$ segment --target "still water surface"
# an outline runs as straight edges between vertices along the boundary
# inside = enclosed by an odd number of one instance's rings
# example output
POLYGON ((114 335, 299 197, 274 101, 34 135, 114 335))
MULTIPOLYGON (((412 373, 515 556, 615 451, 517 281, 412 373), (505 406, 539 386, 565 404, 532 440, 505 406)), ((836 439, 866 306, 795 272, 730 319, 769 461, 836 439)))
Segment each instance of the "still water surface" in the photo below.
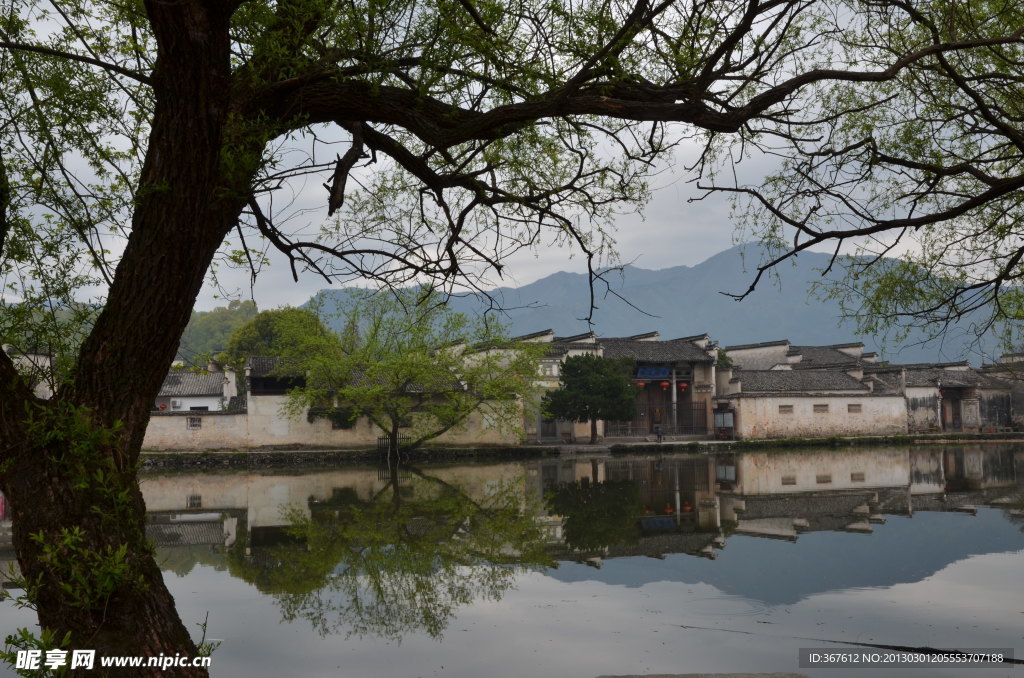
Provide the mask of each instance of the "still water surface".
MULTIPOLYGON (((166 578, 186 624, 208 621, 208 637, 224 641, 213 655, 212 675, 223 678, 280 676, 495 677, 798 671, 811 677, 890 676, 892 669, 799 669, 798 648, 859 649, 837 641, 937 648, 1014 648, 1018 658, 1024 654, 1024 447, 975 445, 905 449, 845 450, 617 458, 563 457, 514 463, 335 469, 299 474, 268 472, 149 475, 142 484, 166 578)), ((898 669, 896 676, 1019 676, 1024 668, 898 669)), ((33 624, 30 616, 6 603, 0 609, 0 631, 33 624)))

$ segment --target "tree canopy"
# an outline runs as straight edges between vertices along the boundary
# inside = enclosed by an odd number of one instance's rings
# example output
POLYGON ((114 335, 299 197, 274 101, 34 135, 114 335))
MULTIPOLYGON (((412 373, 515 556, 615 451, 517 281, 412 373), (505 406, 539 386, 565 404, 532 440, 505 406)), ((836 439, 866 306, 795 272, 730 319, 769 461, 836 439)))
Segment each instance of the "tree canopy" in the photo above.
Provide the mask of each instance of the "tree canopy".
POLYGON ((1019 3, 1003 0, 930 3, 881 2, 864 5, 864 11, 840 12, 848 20, 836 45, 840 59, 888 65, 893 78, 869 79, 853 87, 841 82, 821 82, 805 91, 804 115, 799 127, 784 116, 767 122, 763 130, 777 167, 766 178, 737 168, 705 182, 705 188, 737 195, 738 215, 747 233, 769 244, 773 252, 760 264, 750 289, 772 267, 810 247, 829 246, 835 253, 834 265, 842 274, 823 289, 840 300, 865 333, 921 326, 935 336, 960 319, 978 334, 999 329, 1006 345, 1020 345, 1024 304, 1021 225, 1024 217, 1024 82, 1019 78, 1024 61, 1024 12, 1019 3))
POLYGON ((636 390, 630 380, 631 362, 606 359, 592 354, 566 357, 561 366, 561 387, 544 395, 542 408, 550 415, 561 419, 591 423, 591 445, 597 442, 597 420, 631 420, 635 413, 636 390))
POLYGON ((284 307, 258 313, 250 320, 234 329, 227 341, 225 356, 228 363, 238 370, 244 369, 246 359, 250 357, 297 357, 303 353, 296 346, 321 346, 324 351, 333 336, 314 312, 299 308, 284 307))

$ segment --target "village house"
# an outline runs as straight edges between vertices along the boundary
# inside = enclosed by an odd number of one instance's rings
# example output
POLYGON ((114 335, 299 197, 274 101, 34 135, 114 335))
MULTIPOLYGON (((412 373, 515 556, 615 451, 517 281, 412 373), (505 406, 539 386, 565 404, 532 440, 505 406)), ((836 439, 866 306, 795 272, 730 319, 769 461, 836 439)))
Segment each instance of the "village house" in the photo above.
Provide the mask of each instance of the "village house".
POLYGON ((981 373, 995 379, 1004 384, 1010 389, 1011 411, 1011 426, 1018 431, 1024 429, 1024 353, 1003 353, 996 363, 981 365, 981 373))
MULTIPOLYGON (((631 421, 599 422, 598 433, 606 439, 688 435, 702 437, 708 435, 715 384, 715 365, 716 347, 707 334, 662 341, 657 331, 626 337, 598 337, 592 333, 558 338, 551 329, 517 338, 546 343, 550 346, 541 363, 540 382, 547 389, 559 388, 560 364, 571 355, 591 354, 610 359, 625 359, 633 364, 631 377, 638 391, 636 413, 631 421)), ((589 424, 559 421, 544 417, 538 405, 527 418, 526 437, 528 442, 568 442, 589 437, 589 424)))
MULTIPOLYGON (((881 362, 860 343, 813 346, 794 345, 785 340, 725 347, 721 352, 707 334, 664 340, 655 332, 623 337, 599 337, 592 333, 561 337, 548 330, 515 338, 547 345, 538 369, 537 384, 545 390, 559 388, 562 362, 571 356, 589 354, 629 361, 638 399, 632 420, 598 422, 598 434, 605 440, 733 438, 748 439, 899 434, 940 431, 997 431, 1015 427, 1012 382, 1008 381, 1012 363, 976 369, 964 362, 899 365, 881 362)), ((296 417, 284 413, 288 390, 302 381, 301 375, 283 374, 275 358, 250 358, 243 379, 223 371, 172 370, 156 400, 145 444, 146 449, 243 449, 267 446, 373 447, 382 433, 364 417, 350 423, 314 413, 296 417)), ((439 444, 502 445, 573 442, 589 437, 589 423, 547 419, 538 401, 524 404, 522 435, 497 430, 481 413, 474 414, 463 429, 438 438, 439 444)))
POLYGON ((731 367, 719 370, 719 396, 716 401, 716 418, 724 424, 715 430, 724 438, 822 437, 837 435, 877 435, 937 431, 975 432, 1004 429, 1011 426, 1011 398, 1008 384, 969 366, 966 362, 899 365, 878 362, 876 354, 864 352, 862 342, 824 346, 797 346, 781 341, 725 347, 731 367))
POLYGON ((864 365, 874 363, 875 354, 863 354, 863 344, 858 343, 816 347, 791 345, 788 340, 732 346, 724 349, 732 366, 719 370, 718 396, 716 400, 716 432, 719 436, 745 439, 795 437, 826 437, 836 435, 893 434, 906 433, 906 410, 903 397, 897 393, 875 391, 873 384, 864 380, 864 365))
POLYGON ((876 365, 866 368, 865 374, 881 388, 901 393, 905 396, 909 432, 977 432, 1006 430, 1012 427, 1012 398, 1010 385, 962 362, 902 365, 876 365))
POLYGON ((154 410, 165 413, 184 412, 214 412, 226 409, 226 405, 236 390, 234 373, 221 371, 217 366, 212 365, 206 370, 197 370, 181 367, 173 368, 164 381, 154 403, 154 410))
MULTIPOLYGON (((173 370, 168 376, 154 406, 143 447, 150 450, 251 449, 263 447, 367 448, 375 446, 383 433, 364 416, 351 422, 313 412, 297 416, 288 413, 286 406, 290 389, 304 384, 303 376, 282 371, 280 359, 265 357, 250 357, 246 363, 244 376, 237 380, 233 372, 213 369, 203 372, 173 370), (213 393, 214 386, 219 386, 219 392, 213 393)), ((508 445, 521 443, 519 436, 489 426, 483 414, 473 413, 463 428, 449 432, 435 440, 441 444, 471 445, 508 445)))

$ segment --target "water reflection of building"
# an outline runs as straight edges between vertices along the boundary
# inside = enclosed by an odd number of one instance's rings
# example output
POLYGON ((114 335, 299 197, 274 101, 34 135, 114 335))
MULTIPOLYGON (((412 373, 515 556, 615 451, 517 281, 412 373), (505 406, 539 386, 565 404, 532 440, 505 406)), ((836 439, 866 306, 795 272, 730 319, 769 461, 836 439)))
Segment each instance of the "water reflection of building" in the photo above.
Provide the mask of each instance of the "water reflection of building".
MULTIPOLYGON (((548 529, 551 552, 557 558, 599 563, 602 559, 641 555, 656 557, 679 553, 713 558, 734 534, 795 540, 803 533, 818 531, 870 532, 888 516, 931 511, 972 512, 977 506, 990 505, 1017 511, 1024 506, 1024 452, 1011 445, 966 445, 882 450, 859 449, 626 458, 594 457, 548 458, 522 463, 430 467, 429 475, 464 490, 470 497, 485 497, 506 479, 524 477, 523 508, 533 512, 539 500, 571 486, 606 503, 580 515, 587 522, 619 520, 619 526, 583 525, 586 549, 572 547, 570 515, 541 510, 538 518, 548 529), (631 487, 632 491, 600 495, 584 492, 595 487, 631 487)), ((199 551, 223 553, 239 542, 252 549, 281 540, 289 523, 282 509, 290 506, 309 516, 318 508, 371 500, 392 480, 375 468, 361 467, 302 473, 205 473, 143 476, 142 489, 150 514, 149 535, 162 549, 194 550, 187 558, 202 557, 199 551)), ((6 502, 0 508, 0 568, 15 562, 6 502)), ((416 480, 407 473, 402 482, 416 480)))
POLYGON ((550 519, 552 550, 557 557, 598 564, 602 558, 642 555, 659 558, 669 553, 685 553, 713 558, 715 549, 722 543, 715 492, 715 465, 713 456, 692 456, 631 459, 545 460, 528 463, 528 474, 534 491, 547 497, 553 514, 550 519), (590 514, 585 506, 580 507, 579 515, 574 515, 567 503, 557 501, 559 494, 573 487, 577 493, 599 485, 633 487, 634 491, 617 504, 610 504, 590 514), (604 516, 632 529, 603 532, 607 539, 603 541, 600 526, 577 526, 575 532, 589 531, 589 539, 574 538, 569 527, 571 521, 583 519, 592 520, 604 516), (558 514, 560 505, 566 514, 558 514))
MULTIPOLYGON (((242 473, 204 473, 144 476, 141 485, 149 516, 148 534, 159 546, 218 545, 228 548, 243 536, 247 545, 276 542, 290 524, 286 509, 296 509, 307 518, 317 504, 329 504, 341 494, 351 495, 367 502, 389 484, 390 478, 369 467, 352 467, 343 469, 300 474, 242 473)), ((522 475, 522 466, 515 464, 490 465, 430 468, 430 475, 463 489, 472 496, 483 497, 504 480, 522 475)))
POLYGON ((633 543, 609 543, 602 549, 576 550, 562 530, 568 517, 554 515, 551 535, 561 556, 595 564, 599 558, 680 553, 712 557, 732 534, 795 540, 804 532, 835 531, 869 534, 890 515, 909 515, 921 511, 954 511, 971 513, 981 503, 1010 508, 1024 504, 1020 471, 1024 465, 1024 454, 1009 446, 979 445, 905 449, 740 453, 671 458, 560 460, 534 462, 529 473, 536 490, 551 495, 560 485, 614 482, 634 482, 640 499, 633 509, 637 535, 633 543))
MULTIPOLYGON (((1009 446, 978 445, 878 450, 861 449, 629 458, 547 458, 526 463, 430 468, 430 473, 466 489, 472 496, 483 496, 502 479, 526 474, 528 496, 548 499, 562 487, 579 488, 628 484, 635 488, 627 508, 612 497, 609 511, 624 511, 632 531, 630 539, 576 552, 565 538, 568 516, 555 513, 537 518, 546 525, 555 557, 580 560, 638 555, 659 556, 677 552, 712 558, 732 534, 794 539, 804 532, 837 531, 868 533, 888 515, 909 515, 921 511, 971 511, 974 506, 986 504, 1015 506, 1024 500, 1021 483, 1024 454, 1009 446)), ((193 474, 145 477, 142 488, 151 514, 150 534, 160 546, 214 544, 227 548, 243 533, 249 546, 276 542, 288 524, 281 507, 294 506, 308 516, 316 506, 329 506, 346 496, 368 501, 389 482, 375 468, 352 468, 300 475, 242 474, 193 474)), ((592 525, 590 547, 601 532, 600 525, 592 525)), ((583 515, 589 521, 608 518, 597 512, 583 515)))

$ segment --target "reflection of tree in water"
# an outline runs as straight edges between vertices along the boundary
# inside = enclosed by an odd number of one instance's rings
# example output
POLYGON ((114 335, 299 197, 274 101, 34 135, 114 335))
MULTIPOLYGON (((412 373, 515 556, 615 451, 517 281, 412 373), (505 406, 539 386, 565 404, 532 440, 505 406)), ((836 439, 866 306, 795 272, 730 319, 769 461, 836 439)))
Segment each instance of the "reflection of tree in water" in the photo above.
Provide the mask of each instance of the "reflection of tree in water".
POLYGON ((497 600, 512 587, 519 572, 552 564, 543 547, 543 534, 533 512, 525 509, 522 479, 498 483, 483 498, 473 498, 462 488, 405 466, 412 478, 401 483, 395 466, 385 487, 368 500, 360 500, 354 492, 338 492, 330 502, 311 503, 309 517, 297 506, 288 511, 290 543, 244 555, 244 545, 238 544, 231 554, 232 573, 254 583, 262 591, 274 595, 285 620, 307 619, 321 636, 343 631, 350 635, 375 635, 396 640, 408 633, 422 631, 439 638, 458 608, 477 600, 497 600))
POLYGON ((547 509, 552 513, 562 516, 564 520, 562 528, 565 542, 569 548, 580 551, 592 551, 618 544, 636 544, 639 538, 638 518, 642 513, 639 489, 635 483, 630 481, 615 481, 593 482, 584 480, 560 485, 546 496, 547 509))

